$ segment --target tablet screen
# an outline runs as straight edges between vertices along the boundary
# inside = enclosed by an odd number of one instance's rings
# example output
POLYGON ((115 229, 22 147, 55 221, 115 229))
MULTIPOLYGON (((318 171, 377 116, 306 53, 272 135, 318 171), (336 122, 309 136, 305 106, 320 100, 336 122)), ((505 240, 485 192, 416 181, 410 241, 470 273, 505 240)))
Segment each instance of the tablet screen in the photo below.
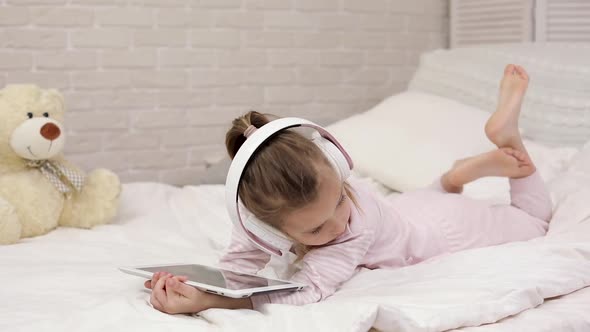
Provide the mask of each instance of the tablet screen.
POLYGON ((192 264, 190 265, 160 266, 154 267, 143 267, 138 269, 154 273, 160 271, 168 272, 174 275, 178 275, 187 276, 190 281, 228 289, 237 290, 271 286, 280 285, 289 285, 289 283, 250 275, 241 274, 225 270, 213 268, 205 266, 192 264))

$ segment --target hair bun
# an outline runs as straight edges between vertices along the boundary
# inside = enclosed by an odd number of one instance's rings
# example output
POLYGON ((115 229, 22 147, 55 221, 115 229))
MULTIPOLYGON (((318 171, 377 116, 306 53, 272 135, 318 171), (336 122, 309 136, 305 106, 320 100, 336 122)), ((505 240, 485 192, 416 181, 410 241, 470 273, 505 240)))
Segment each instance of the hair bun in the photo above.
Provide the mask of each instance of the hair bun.
POLYGON ((232 160, 242 145, 247 140, 246 132, 250 126, 258 129, 270 121, 266 115, 255 111, 250 111, 245 114, 237 118, 232 121, 232 126, 226 134, 226 149, 230 157, 232 160))

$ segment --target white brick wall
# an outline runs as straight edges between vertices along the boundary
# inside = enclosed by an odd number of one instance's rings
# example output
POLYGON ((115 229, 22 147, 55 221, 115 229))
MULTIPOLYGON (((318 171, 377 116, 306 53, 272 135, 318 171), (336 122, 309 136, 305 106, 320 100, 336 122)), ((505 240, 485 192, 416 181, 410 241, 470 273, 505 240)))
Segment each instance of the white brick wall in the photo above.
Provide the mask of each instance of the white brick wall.
POLYGON ((223 139, 231 119, 248 110, 254 109, 281 115, 298 115, 324 124, 367 109, 385 97, 404 89, 417 64, 419 54, 426 50, 447 46, 448 5, 446 0, 0 0, 0 84, 17 83, 36 83, 44 87, 59 88, 65 96, 68 107, 67 124, 68 130, 67 157, 84 168, 107 167, 116 171, 124 181, 161 181, 177 184, 198 183, 206 168, 207 161, 224 152, 223 139))

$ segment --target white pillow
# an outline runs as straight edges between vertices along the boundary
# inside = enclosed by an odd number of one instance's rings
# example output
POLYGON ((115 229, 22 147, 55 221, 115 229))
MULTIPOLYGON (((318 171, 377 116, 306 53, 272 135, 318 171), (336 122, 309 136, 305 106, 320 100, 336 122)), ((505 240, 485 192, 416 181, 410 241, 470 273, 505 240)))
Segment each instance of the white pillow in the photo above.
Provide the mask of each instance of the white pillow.
MULTIPOLYGON (((420 188, 428 185, 451 167, 456 160, 497 148, 485 137, 484 126, 490 114, 477 108, 445 98, 416 91, 408 91, 388 98, 370 110, 332 124, 326 128, 340 141, 351 156, 355 164, 355 169, 359 174, 369 176, 391 188, 398 191, 406 191, 420 188)), ((548 180, 561 171, 577 150, 573 148, 549 148, 537 143, 525 141, 534 160, 542 176, 548 180)), ((505 199, 509 190, 505 179, 485 180, 467 187, 466 194, 479 198, 491 197, 501 195, 500 201, 505 199)))
POLYGON ((568 166, 568 171, 573 172, 582 173, 586 175, 590 176, 590 141, 587 141, 577 154, 572 158, 571 162, 568 166))
POLYGON ((590 43, 541 43, 527 43, 480 45, 471 47, 439 50, 435 50, 422 55, 419 66, 409 85, 409 89, 437 95, 462 102, 492 113, 496 107, 498 88, 505 64, 514 63, 522 65, 528 72, 531 80, 523 105, 520 124, 526 131, 526 136, 537 141, 557 146, 566 144, 580 146, 590 138, 590 43))

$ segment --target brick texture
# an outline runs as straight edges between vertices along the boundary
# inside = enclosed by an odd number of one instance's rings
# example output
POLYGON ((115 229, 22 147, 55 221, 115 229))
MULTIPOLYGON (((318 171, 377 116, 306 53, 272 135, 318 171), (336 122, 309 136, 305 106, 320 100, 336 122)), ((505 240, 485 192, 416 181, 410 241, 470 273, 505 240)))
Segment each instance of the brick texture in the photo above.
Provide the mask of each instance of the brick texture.
POLYGON ((423 51, 447 47, 448 5, 445 0, 57 0, 0 0, 0 84, 35 83, 45 88, 59 88, 64 95, 68 109, 66 128, 68 133, 67 157, 87 170, 98 167, 112 168, 125 181, 160 181, 179 185, 200 183, 210 162, 224 152, 224 134, 233 118, 248 110, 255 109, 283 116, 301 116, 324 125, 352 114, 364 111, 387 96, 404 90, 423 51))

